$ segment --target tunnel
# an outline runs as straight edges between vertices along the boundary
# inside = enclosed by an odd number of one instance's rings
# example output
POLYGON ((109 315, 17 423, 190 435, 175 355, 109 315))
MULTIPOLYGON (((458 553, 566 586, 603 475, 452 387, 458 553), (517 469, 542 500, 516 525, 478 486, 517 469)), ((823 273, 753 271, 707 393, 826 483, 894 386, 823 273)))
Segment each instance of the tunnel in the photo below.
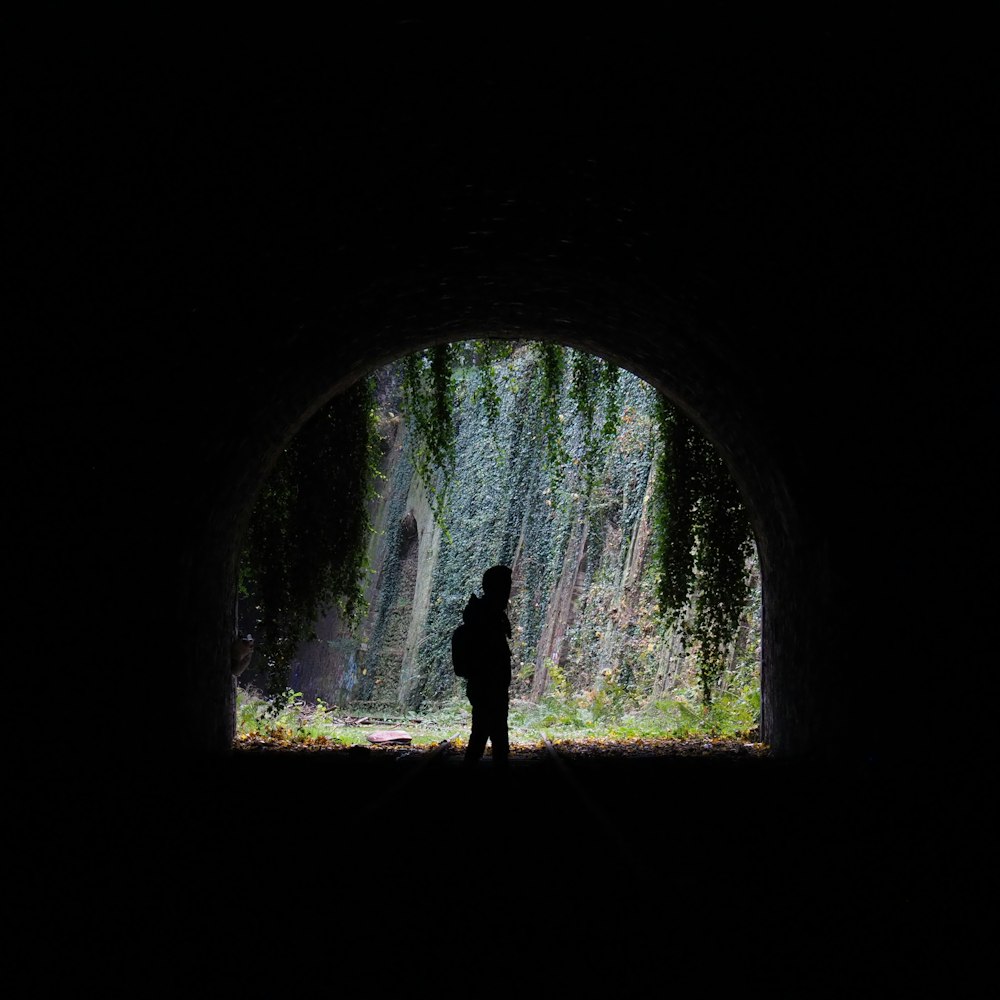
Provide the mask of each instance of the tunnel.
MULTIPOLYGON (((958 295, 980 267, 948 233, 960 213, 966 131, 944 92, 886 87, 874 63, 857 76, 829 59, 759 62, 746 52, 695 91, 685 85, 691 62, 638 58, 529 74, 516 86, 494 68, 479 71, 470 54, 425 61, 443 42, 426 25, 405 23, 391 30, 394 74, 359 58, 262 72, 238 87, 219 66, 132 73, 128 89, 107 75, 84 76, 71 101, 41 103, 27 158, 44 194, 38 212, 75 238, 52 240, 46 274, 60 273, 58 293, 44 296, 49 358, 36 429, 58 442, 51 472, 73 488, 38 489, 39 547, 61 565, 79 636, 122 666, 132 691, 150 694, 169 676, 179 692, 175 743, 184 753, 226 752, 232 735, 225 650, 231 638, 235 559, 255 495, 282 446, 322 403, 379 365, 431 345, 475 336, 550 340, 599 355, 639 375, 685 409, 721 452, 750 512, 764 576, 763 735, 778 755, 876 757, 899 745, 872 705, 899 698, 919 712, 919 684, 900 683, 896 662, 917 671, 948 656, 944 633, 879 627, 912 616, 921 566, 944 560, 954 586, 972 588, 955 534, 971 519, 944 513, 976 502, 975 439, 989 395, 967 383, 986 372, 966 365, 977 324, 962 319, 975 299, 958 295), (916 122, 932 122, 941 138, 937 161, 923 150, 916 122), (932 187, 920 179, 935 170, 955 183, 932 187), (955 439, 948 415, 961 413, 965 432, 955 439), (59 170, 66 149, 75 149, 73 170, 59 170), (952 330, 940 333, 946 303, 952 330)), ((68 692, 84 680, 71 669, 54 683, 68 692)))
MULTIPOLYGON (((287 835, 255 812, 266 845, 244 839, 241 805, 256 785, 214 781, 232 761, 232 682, 229 669, 238 555, 256 494, 285 444, 324 403, 379 366, 434 344, 487 337, 552 341, 600 356, 649 382, 687 412, 720 451, 748 507, 761 563, 764 606, 761 731, 776 769, 715 784, 641 768, 599 787, 620 851, 633 854, 632 890, 660 860, 659 846, 697 849, 700 831, 657 819, 644 839, 630 836, 639 801, 675 802, 680 787, 705 806, 705 839, 724 854, 735 820, 754 853, 754 913, 766 912, 752 954, 775 956, 783 936, 803 942, 802 912, 822 913, 815 951, 844 942, 840 922, 856 912, 870 958, 883 925, 918 966, 927 937, 957 930, 971 886, 960 864, 982 792, 969 773, 988 726, 972 720, 993 655, 990 647, 995 389, 984 305, 987 186, 980 171, 986 60, 932 61, 972 50, 940 36, 826 26, 786 44, 765 28, 644 36, 607 25, 498 26, 456 46, 463 24, 416 17, 385 23, 361 18, 329 52, 245 65, 228 46, 185 58, 122 50, 98 64, 84 50, 50 68, 19 111, 15 182, 28 223, 16 230, 19 259, 8 396, 18 582, 35 606, 23 642, 35 699, 46 707, 44 804, 46 843, 103 804, 83 841, 110 871, 155 869, 163 857, 201 856, 194 870, 214 884, 214 916, 226 913, 234 846, 245 865, 287 835)), ((291 775, 276 764, 269 803, 288 781, 309 800, 323 787, 323 823, 349 860, 357 835, 311 764, 291 775)), ((416 848, 447 867, 455 858, 427 826, 393 857, 393 877, 403 878, 416 848)), ((174 892, 171 914, 180 928, 199 895, 166 861, 155 888, 174 892)), ((78 915, 98 890, 86 863, 72 873, 78 915)), ((557 829, 592 830, 576 799, 557 829)), ((582 848, 559 863, 560 878, 578 870, 582 848)), ((301 851, 318 830, 297 827, 301 851)), ((551 805, 542 786, 530 806, 551 805)))
MULTIPOLYGON (((804 609, 825 606, 830 598, 820 590, 807 599, 807 588, 829 576, 824 554, 803 531, 802 518, 790 496, 787 476, 768 430, 751 424, 756 387, 741 385, 738 362, 713 353, 711 319, 683 313, 665 297, 647 300, 635 288, 602 286, 595 275, 553 274, 531 269, 516 276, 479 275, 464 288, 452 272, 431 283, 448 288, 447 303, 429 302, 423 289, 395 307, 414 317, 409 323, 383 313, 374 319, 371 332, 360 336, 363 347, 348 355, 338 337, 298 360, 301 369, 288 375, 284 398, 265 411, 273 422, 247 431, 246 452, 234 458, 226 497, 214 513, 219 520, 205 529, 214 544, 191 554, 191 574, 211 578, 213 567, 227 567, 211 607, 191 607, 184 616, 192 625, 205 616, 203 637, 192 627, 190 659, 201 664, 213 657, 218 661, 214 701, 217 725, 232 716, 225 699, 227 688, 226 639, 232 632, 234 570, 256 489, 278 451, 302 422, 345 383, 339 372, 366 372, 407 350, 419 350, 442 342, 440 330, 453 340, 481 337, 485 330, 498 337, 553 341, 598 355, 636 374, 687 409, 725 455, 746 499, 761 556, 765 591, 764 688, 765 714, 763 739, 780 751, 794 753, 807 749, 809 733, 798 731, 782 710, 782 672, 804 688, 822 650, 805 646, 816 627, 804 609), (781 588, 772 594, 768 582, 781 580, 781 588), (484 287, 490 302, 481 306, 484 287)), ((222 727, 215 750, 230 746, 235 733, 222 727)), ((200 702, 213 703, 208 693, 199 693, 200 702)))

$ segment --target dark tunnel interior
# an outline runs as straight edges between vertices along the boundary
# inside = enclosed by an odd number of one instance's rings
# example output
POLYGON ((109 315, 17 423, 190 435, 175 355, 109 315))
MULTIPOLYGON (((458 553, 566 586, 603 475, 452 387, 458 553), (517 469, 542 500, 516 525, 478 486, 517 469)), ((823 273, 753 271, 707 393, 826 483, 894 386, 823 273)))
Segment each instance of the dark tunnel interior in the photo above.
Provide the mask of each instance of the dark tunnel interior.
POLYGON ((526 23, 358 13, 320 46, 254 59, 234 44, 32 50, 13 103, 16 278, 7 370, 15 574, 29 608, 23 631, 33 704, 15 796, 34 873, 19 931, 66 944, 53 972, 93 983, 118 949, 139 969, 236 984, 259 943, 384 973, 397 985, 448 942, 498 983, 528 959, 564 957, 567 978, 613 985, 658 954, 686 968, 727 940, 736 972, 809 977, 886 984, 900 967, 960 986, 976 966, 986 722, 972 720, 989 665, 996 391, 984 308, 992 183, 981 168, 996 91, 973 31, 865 24, 725 20, 708 30, 542 18, 526 23), (567 771, 542 763, 509 786, 461 784, 451 768, 233 752, 233 687, 229 667, 237 555, 255 495, 283 446, 321 404, 379 365, 430 345, 474 337, 551 340, 596 354, 636 373, 687 410, 722 453, 751 512, 764 581, 763 762, 607 760, 567 771), (291 900, 308 919, 259 919, 274 899, 291 900))

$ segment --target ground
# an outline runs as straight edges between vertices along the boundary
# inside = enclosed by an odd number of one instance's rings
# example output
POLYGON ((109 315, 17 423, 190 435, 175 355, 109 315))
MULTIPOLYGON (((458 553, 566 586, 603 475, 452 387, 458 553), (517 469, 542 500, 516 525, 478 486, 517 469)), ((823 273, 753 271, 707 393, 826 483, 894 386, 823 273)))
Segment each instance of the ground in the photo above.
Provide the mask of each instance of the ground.
POLYGON ((62 772, 37 779, 34 786, 45 833, 27 855, 13 854, 30 889, 19 927, 50 941, 72 941, 74 974, 109 955, 133 957, 156 978, 184 974, 182 989, 199 980, 189 964, 224 965, 232 989, 311 979, 317 961, 328 977, 362 971, 372 989, 414 985, 502 949, 505 973, 520 983, 622 987, 654 974, 660 986, 696 972, 714 987, 752 988, 782 977, 811 976, 813 986, 837 982, 840 995, 884 994, 913 977, 962 993, 986 955, 987 828, 978 821, 985 788, 948 766, 919 763, 777 761, 759 746, 692 741, 668 748, 558 747, 558 756, 533 746, 515 752, 510 775, 502 781, 488 760, 469 775, 455 753, 382 748, 304 752, 256 748, 210 763, 133 759, 129 769, 68 758, 62 772))

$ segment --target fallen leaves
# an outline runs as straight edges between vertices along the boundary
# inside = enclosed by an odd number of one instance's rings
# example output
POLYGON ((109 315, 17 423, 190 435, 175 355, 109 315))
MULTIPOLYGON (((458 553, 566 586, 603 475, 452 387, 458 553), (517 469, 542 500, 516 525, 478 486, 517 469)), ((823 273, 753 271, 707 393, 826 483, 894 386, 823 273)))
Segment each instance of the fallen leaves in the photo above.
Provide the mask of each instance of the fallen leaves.
MULTIPOLYGON (((548 740, 555 752, 567 758, 694 757, 749 757, 760 758, 770 756, 768 744, 733 739, 701 736, 685 738, 557 738, 548 740)), ((242 735, 235 741, 234 749, 238 751, 272 751, 337 753, 362 750, 380 753, 429 753, 442 749, 458 751, 464 748, 464 741, 459 738, 442 743, 420 744, 372 739, 381 734, 371 734, 368 746, 348 745, 322 737, 296 737, 277 735, 242 735)), ((537 741, 511 743, 511 755, 513 761, 544 757, 548 752, 545 737, 540 737, 537 741)))

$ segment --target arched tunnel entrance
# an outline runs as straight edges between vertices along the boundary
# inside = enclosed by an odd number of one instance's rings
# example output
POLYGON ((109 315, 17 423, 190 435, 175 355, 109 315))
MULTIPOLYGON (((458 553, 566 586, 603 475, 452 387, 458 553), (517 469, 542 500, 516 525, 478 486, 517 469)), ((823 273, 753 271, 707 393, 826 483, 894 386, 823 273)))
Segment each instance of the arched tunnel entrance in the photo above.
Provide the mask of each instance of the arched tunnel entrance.
POLYGON ((734 342, 722 316, 624 285, 540 268, 514 274, 478 275, 473 282, 445 274, 431 285, 448 291, 428 294, 424 286, 407 294, 398 286, 391 300, 370 298, 367 313, 350 321, 334 321, 303 350, 292 351, 267 388, 267 404, 246 415, 238 446, 218 466, 218 499, 190 560, 191 594, 200 596, 183 614, 193 626, 185 659, 192 665, 204 747, 225 748, 232 742, 232 688, 228 671, 228 645, 233 633, 233 593, 236 559, 256 492, 283 445, 323 403, 378 365, 436 344, 485 336, 550 341, 597 355, 634 373, 684 409, 719 449, 743 495, 757 541, 763 589, 762 739, 780 753, 810 752, 821 738, 823 666, 816 637, 825 629, 823 582, 828 576, 821 549, 809 535, 792 486, 795 470, 780 432, 762 404, 762 387, 747 375, 742 359, 726 346, 734 342))
POLYGON ((645 381, 597 358, 550 343, 473 340, 414 354, 380 369, 327 404, 290 443, 256 502, 244 554, 238 635, 255 634, 253 662, 238 678, 238 735, 258 740, 268 732, 353 741, 365 735, 352 724, 412 729, 416 743, 468 733, 466 688, 453 669, 449 640, 487 566, 499 562, 511 568, 513 587, 509 604, 512 726, 525 746, 537 740, 544 720, 564 738, 622 731, 658 738, 695 729, 756 741, 759 730, 760 612, 759 572, 750 529, 733 483, 706 443, 645 381), (699 548, 698 570, 714 570, 707 591, 730 594, 724 623, 694 590, 682 553, 699 548), (300 617, 287 611, 335 572, 358 600, 353 611, 331 595, 300 617), (666 494, 685 489, 694 521, 676 520, 671 548, 665 512, 674 509, 666 494), (697 652, 712 634, 726 634, 724 649, 697 652), (283 708, 286 728, 279 733, 270 722, 283 708), (686 523, 693 537, 677 540, 686 523))

